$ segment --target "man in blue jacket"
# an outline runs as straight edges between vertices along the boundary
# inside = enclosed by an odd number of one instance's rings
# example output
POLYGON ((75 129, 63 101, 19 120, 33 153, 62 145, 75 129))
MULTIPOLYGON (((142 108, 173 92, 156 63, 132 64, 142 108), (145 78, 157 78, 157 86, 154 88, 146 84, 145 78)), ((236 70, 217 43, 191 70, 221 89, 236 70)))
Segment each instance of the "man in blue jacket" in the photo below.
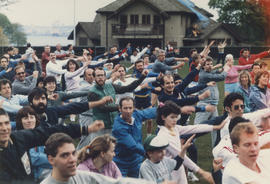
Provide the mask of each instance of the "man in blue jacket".
MULTIPOLYGON (((156 116, 156 112, 157 108, 155 107, 142 110, 135 110, 134 103, 134 99, 130 97, 123 97, 119 103, 119 108, 120 114, 115 118, 112 133, 115 138, 117 138, 117 144, 115 148, 115 154, 114 161, 117 165, 121 172, 123 176, 134 177, 138 178, 139 174, 139 169, 144 157, 145 152, 144 148, 142 144, 142 122, 149 119, 154 119, 156 116)), ((195 108, 191 106, 185 106, 180 108, 181 112, 185 114, 190 114, 195 111, 195 108)))
POLYGON ((117 144, 115 150, 115 154, 114 161, 119 168, 123 176, 136 177, 136 179, 139 175, 139 169, 144 157, 145 152, 142 143, 142 122, 149 119, 154 119, 156 115, 156 108, 149 108, 142 110, 135 110, 134 103, 134 99, 130 97, 123 97, 119 103, 119 108, 120 114, 115 118, 113 127, 112 132, 113 136, 117 138, 117 144))

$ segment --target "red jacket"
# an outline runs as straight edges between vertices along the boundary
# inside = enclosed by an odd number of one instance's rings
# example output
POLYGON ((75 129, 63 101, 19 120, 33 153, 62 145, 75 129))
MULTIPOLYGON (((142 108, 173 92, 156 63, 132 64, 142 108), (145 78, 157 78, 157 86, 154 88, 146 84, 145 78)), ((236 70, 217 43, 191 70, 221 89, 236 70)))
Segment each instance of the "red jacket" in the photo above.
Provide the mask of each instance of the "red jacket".
POLYGON ((241 56, 239 59, 239 65, 254 64, 254 61, 259 58, 260 58, 260 59, 269 55, 268 51, 263 51, 265 52, 262 52, 258 54, 252 54, 247 58, 245 58, 241 56))
POLYGON ((46 74, 46 66, 50 59, 50 53, 47 53, 43 52, 42 55, 41 64, 42 68, 42 72, 45 72, 46 74))

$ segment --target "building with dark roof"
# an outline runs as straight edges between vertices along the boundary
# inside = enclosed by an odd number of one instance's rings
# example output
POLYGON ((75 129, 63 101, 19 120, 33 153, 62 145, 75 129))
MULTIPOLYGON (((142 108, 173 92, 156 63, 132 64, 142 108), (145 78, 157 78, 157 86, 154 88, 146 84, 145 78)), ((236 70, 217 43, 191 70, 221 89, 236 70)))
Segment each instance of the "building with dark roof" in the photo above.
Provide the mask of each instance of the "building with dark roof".
MULTIPOLYGON (((154 46, 164 47, 168 43, 174 47, 191 46, 198 47, 206 45, 212 40, 222 41, 227 37, 227 42, 231 45, 241 45, 243 40, 232 27, 218 23, 210 18, 214 16, 205 10, 195 6, 191 7, 186 5, 183 0, 117 0, 104 7, 100 8, 96 11, 97 15, 94 22, 79 22, 76 28, 76 46, 104 46, 107 48, 113 45, 117 45, 121 48, 125 47, 129 42, 137 46, 145 46, 146 44, 150 44, 154 46), (193 25, 198 25, 198 34, 194 34, 193 25), (204 17, 204 22, 200 21, 200 17, 204 17)), ((69 39, 73 39, 73 32, 69 35, 69 39)))

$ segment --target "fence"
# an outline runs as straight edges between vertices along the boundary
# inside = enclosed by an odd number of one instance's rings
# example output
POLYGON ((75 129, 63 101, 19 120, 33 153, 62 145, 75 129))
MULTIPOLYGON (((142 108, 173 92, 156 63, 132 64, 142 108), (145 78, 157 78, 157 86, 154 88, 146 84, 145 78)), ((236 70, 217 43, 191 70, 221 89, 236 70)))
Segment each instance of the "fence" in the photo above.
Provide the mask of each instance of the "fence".
MULTIPOLYGON (((98 55, 104 53, 106 51, 105 47, 102 47, 99 46, 95 47, 74 47, 73 49, 76 55, 81 56, 83 52, 83 49, 87 49, 88 50, 89 48, 93 50, 94 51, 94 55, 98 55)), ((35 50, 36 50, 36 53, 39 58, 41 58, 42 52, 44 51, 44 47, 42 46, 35 46, 31 47, 35 50)), ((0 56, 2 56, 5 52, 8 47, 0 47, 0 56)), ((20 54, 25 53, 26 49, 26 47, 16 47, 20 50, 19 51, 20 54)), ((51 52, 53 52, 57 49, 55 47, 51 46, 51 52)), ((67 47, 62 47, 63 50, 67 50, 67 47)))
MULTIPOLYGON (((103 53, 108 50, 106 48, 101 46, 96 46, 98 47, 74 47, 75 54, 79 56, 82 55, 83 49, 87 49, 91 48, 94 52, 94 55, 98 55, 103 53)), ((225 50, 225 55, 230 53, 231 54, 236 58, 238 58, 240 54, 240 50, 244 47, 226 47, 225 50)), ((203 47, 180 47, 180 51, 181 55, 185 56, 189 56, 190 49, 194 48, 198 50, 198 52, 202 51, 203 49, 203 47)), ((246 47, 244 48, 248 48, 251 52, 255 54, 269 49, 269 47, 260 47, 252 46, 250 47, 246 47)), ((211 47, 211 51, 209 55, 210 56, 214 58, 217 58, 218 54, 218 50, 217 47, 211 47)), ((33 47, 34 50, 36 50, 37 55, 40 59, 43 51, 44 51, 44 47, 42 46, 38 46, 40 47, 33 47)), ((0 56, 4 54, 7 48, 8 47, 0 47, 0 56)), ((25 53, 26 47, 18 47, 19 51, 20 54, 25 53)), ((53 52, 57 49, 56 48, 51 46, 51 52, 53 52)), ((62 48, 65 50, 67 50, 66 46, 62 48)))

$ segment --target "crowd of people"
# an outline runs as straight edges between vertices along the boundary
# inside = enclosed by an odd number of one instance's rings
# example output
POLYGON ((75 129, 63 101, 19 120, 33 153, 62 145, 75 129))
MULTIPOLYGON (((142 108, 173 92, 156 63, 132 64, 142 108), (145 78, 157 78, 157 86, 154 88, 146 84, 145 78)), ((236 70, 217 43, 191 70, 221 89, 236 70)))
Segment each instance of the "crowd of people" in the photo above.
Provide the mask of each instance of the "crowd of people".
POLYGON ((65 52, 60 44, 56 44, 56 50, 52 52, 50 46, 46 45, 40 59, 29 43, 25 52, 20 54, 17 48, 9 47, 0 59, 0 183, 70 183, 97 183, 101 184, 128 183, 186 184, 190 181, 204 180, 209 183, 238 184, 267 184, 270 180, 270 103, 270 76, 267 63, 261 59, 270 55, 270 50, 257 54, 251 54, 248 49, 241 49, 238 63, 234 59, 234 55, 225 52, 226 40, 219 43, 219 57, 217 62, 209 55, 213 41, 200 52, 195 49, 190 49, 190 56, 180 57, 180 50, 168 45, 164 51, 158 47, 152 48, 150 44, 141 49, 129 43, 126 48, 120 49, 116 46, 112 46, 109 51, 97 56, 90 50, 84 49, 81 56, 76 55, 71 44, 65 52), (213 171, 207 171, 197 165, 200 152, 196 147, 197 138, 211 132, 211 146, 213 155, 213 171), (218 114, 218 103, 224 104, 222 114, 218 114), (145 123, 146 129, 146 138, 143 142, 143 127, 145 123), (217 84, 224 85, 224 91, 220 91, 217 84), (193 113, 196 116, 193 123, 190 117, 193 113), (225 97, 223 102, 220 99, 220 94, 225 97), (186 64, 189 71, 183 71, 186 64), (74 139, 79 139, 75 145, 74 139), (188 73, 185 77, 182 73, 188 73))

